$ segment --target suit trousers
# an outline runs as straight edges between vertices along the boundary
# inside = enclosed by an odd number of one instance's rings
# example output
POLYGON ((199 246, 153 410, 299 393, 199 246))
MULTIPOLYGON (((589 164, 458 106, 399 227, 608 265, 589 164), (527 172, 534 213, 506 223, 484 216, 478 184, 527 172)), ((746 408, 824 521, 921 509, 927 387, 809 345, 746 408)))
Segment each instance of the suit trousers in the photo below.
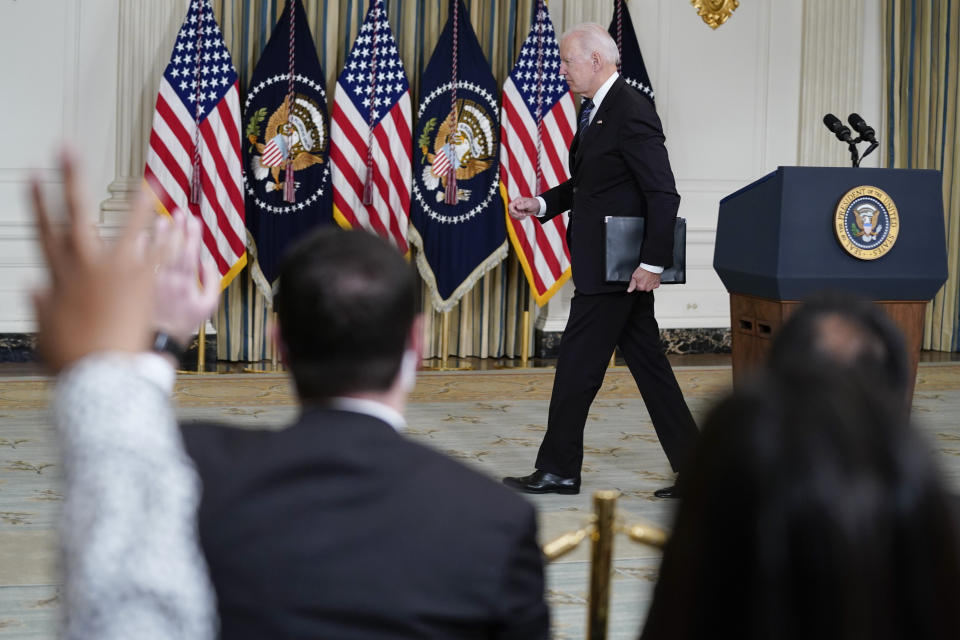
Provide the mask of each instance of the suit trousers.
POLYGON ((698 431, 661 344, 658 325, 654 316, 654 297, 652 292, 624 292, 585 295, 575 292, 567 325, 561 339, 557 366, 549 409, 547 432, 541 445, 535 465, 537 469, 567 477, 579 476, 581 471, 585 423, 591 404, 600 388, 612 353, 618 347, 639 389, 659 439, 673 470, 677 473, 692 451, 698 431))

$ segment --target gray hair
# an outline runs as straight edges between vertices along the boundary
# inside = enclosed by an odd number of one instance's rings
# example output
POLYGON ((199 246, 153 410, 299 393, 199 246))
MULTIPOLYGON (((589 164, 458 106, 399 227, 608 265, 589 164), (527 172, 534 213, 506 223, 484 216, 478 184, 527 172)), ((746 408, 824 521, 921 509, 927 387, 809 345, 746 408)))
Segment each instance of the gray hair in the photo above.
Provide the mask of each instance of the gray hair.
POLYGON ((594 51, 598 52, 603 62, 611 64, 618 64, 620 56, 617 45, 604 26, 594 22, 589 22, 576 25, 567 30, 560 38, 561 42, 570 37, 576 38, 579 42, 583 51, 589 56, 594 51))

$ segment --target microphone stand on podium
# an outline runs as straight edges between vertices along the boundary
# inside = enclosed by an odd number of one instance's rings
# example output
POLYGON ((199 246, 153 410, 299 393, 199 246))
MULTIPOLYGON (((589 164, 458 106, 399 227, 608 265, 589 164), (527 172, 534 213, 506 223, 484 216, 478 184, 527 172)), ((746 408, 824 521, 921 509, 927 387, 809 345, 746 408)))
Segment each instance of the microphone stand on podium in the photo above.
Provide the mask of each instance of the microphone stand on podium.
POLYGON ((875 130, 868 125, 857 113, 851 113, 848 117, 848 121, 860 135, 856 139, 852 138, 851 130, 847 127, 832 113, 828 113, 822 118, 825 125, 840 140, 847 143, 851 156, 851 167, 859 167, 862 160, 877 148, 879 144, 875 136, 875 130), (866 141, 871 144, 861 157, 859 154, 857 144, 866 141))

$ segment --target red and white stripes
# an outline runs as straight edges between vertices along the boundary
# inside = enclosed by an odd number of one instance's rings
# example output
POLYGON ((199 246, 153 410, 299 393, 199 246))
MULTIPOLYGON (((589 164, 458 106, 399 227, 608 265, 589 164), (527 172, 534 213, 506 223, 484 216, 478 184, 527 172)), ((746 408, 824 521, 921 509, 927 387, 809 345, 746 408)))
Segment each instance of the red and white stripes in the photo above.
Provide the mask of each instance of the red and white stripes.
MULTIPOLYGON (((575 132, 576 111, 572 94, 568 92, 544 115, 538 137, 538 128, 533 116, 527 108, 511 77, 504 83, 503 94, 500 172, 508 201, 521 196, 531 197, 538 194, 538 190, 553 187, 570 178, 567 162, 569 144, 575 132)), ((519 222, 508 217, 508 231, 538 304, 544 304, 569 277, 570 271, 569 253, 566 244, 566 230, 568 215, 564 213, 543 224, 531 216, 519 222)))
POLYGON ((360 114, 338 81, 332 113, 330 155, 335 217, 341 226, 366 229, 387 238, 404 254, 408 253, 407 233, 411 192, 412 139, 411 126, 412 120, 410 96, 408 89, 371 130, 368 124, 368 118, 360 114), (371 205, 364 205, 363 198, 368 166, 371 173, 371 205))
POLYGON ((160 85, 149 144, 145 173, 146 182, 165 212, 169 213, 178 207, 200 218, 203 224, 203 240, 206 256, 217 266, 222 278, 221 284, 224 288, 246 263, 245 244, 244 206, 239 124, 241 116, 236 82, 201 122, 198 131, 193 116, 164 77, 160 85), (195 154, 199 154, 200 171, 200 199, 196 204, 190 202, 191 184, 195 154))

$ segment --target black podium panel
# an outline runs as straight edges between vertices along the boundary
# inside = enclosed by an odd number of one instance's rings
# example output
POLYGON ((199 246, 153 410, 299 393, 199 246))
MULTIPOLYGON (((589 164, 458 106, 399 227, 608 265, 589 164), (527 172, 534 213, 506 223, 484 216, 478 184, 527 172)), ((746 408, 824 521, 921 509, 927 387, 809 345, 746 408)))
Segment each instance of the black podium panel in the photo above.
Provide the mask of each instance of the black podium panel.
POLYGON ((931 300, 947 278, 947 267, 942 196, 942 175, 934 170, 798 167, 782 167, 721 200, 715 246, 714 267, 728 291, 776 300, 800 300, 817 291, 828 289, 850 291, 872 300, 931 300), (898 211, 899 235, 888 253, 874 260, 861 260, 847 253, 834 234, 834 217, 839 201, 849 190, 863 185, 882 189, 892 200, 898 211))

